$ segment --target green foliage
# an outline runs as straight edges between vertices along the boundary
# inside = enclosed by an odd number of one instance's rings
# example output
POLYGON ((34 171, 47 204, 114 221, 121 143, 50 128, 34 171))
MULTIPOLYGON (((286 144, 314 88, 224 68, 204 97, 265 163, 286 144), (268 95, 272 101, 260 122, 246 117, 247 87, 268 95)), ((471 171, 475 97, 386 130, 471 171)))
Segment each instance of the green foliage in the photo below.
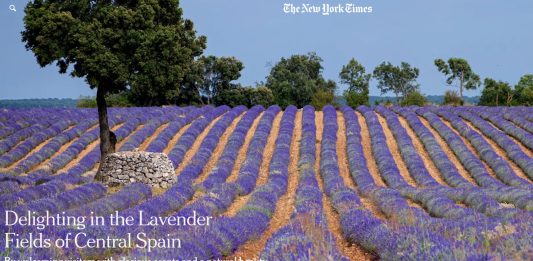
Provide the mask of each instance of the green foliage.
POLYGON ((463 104, 463 102, 457 91, 451 90, 447 90, 444 95, 444 98, 443 105, 450 105, 459 106, 463 104))
POLYGON ((267 107, 273 104, 273 95, 269 88, 263 87, 251 88, 253 87, 245 87, 237 86, 237 87, 221 91, 214 99, 215 105, 227 105, 233 107, 239 105, 244 105, 248 107, 251 107, 255 105, 261 105, 267 107))
MULTIPOLYGON (((108 106, 111 107, 130 107, 137 106, 131 102, 130 94, 128 91, 124 91, 119 93, 106 95, 106 101, 108 106)), ((85 96, 81 96, 76 105, 76 107, 81 108, 96 108, 97 106, 96 99, 95 97, 85 96)))
POLYGON ((172 99, 172 104, 181 105, 179 106, 190 105, 204 105, 204 101, 200 93, 200 86, 203 82, 203 64, 199 62, 199 58, 193 62, 191 66, 191 70, 189 74, 185 75, 183 82, 180 87, 179 91, 172 99))
POLYGON ((348 89, 359 92, 363 92, 368 91, 369 87, 369 82, 371 78, 371 74, 367 74, 365 68, 358 62, 352 58, 347 65, 343 66, 339 75, 342 84, 348 85, 348 89))
POLYGON ((332 102, 336 87, 336 83, 331 80, 327 81, 323 78, 322 73, 321 58, 314 53, 309 53, 306 55, 294 55, 288 58, 283 58, 272 68, 270 73, 266 80, 266 87, 272 91, 275 103, 282 107, 290 105, 295 105, 299 108, 312 103, 313 97, 318 102, 322 103, 326 97, 331 97, 332 102), (317 94, 320 90, 321 94, 317 94))
POLYGON ((378 89, 380 89, 382 95, 388 92, 393 92, 397 97, 399 96, 404 97, 408 94, 418 89, 419 84, 415 81, 419 75, 419 69, 415 67, 411 67, 408 63, 402 62, 400 66, 395 66, 388 62, 384 62, 374 69, 373 76, 375 78, 378 80, 378 89))
POLYGON ((200 94, 207 99, 207 103, 211 104, 214 99, 221 93, 226 92, 224 96, 238 94, 238 90, 232 94, 227 92, 233 89, 238 87, 230 82, 237 80, 241 76, 240 72, 244 69, 243 63, 234 57, 227 57, 203 56, 198 59, 199 66, 200 80, 198 85, 200 94))
POLYGON ((62 99, 56 98, 47 98, 45 99, 24 99, 8 100, 4 100, 0 99, 0 108, 14 108, 12 109, 19 108, 75 108, 77 103, 77 99, 63 98, 62 99))
POLYGON ((480 77, 472 71, 471 67, 465 59, 459 58, 449 58, 447 63, 441 59, 436 59, 434 62, 439 72, 443 73, 444 75, 449 77, 446 80, 447 84, 450 85, 455 81, 459 82, 460 91, 459 95, 462 101, 463 93, 463 88, 468 89, 475 89, 480 86, 480 77))
POLYGON ((40 65, 44 66, 54 63, 58 66, 60 73, 70 72, 71 77, 84 77, 91 88, 98 88, 105 93, 117 93, 130 87, 138 105, 159 105, 167 103, 167 98, 177 92, 184 77, 189 73, 195 56, 201 55, 205 47, 206 37, 196 37, 192 21, 182 18, 182 12, 178 0, 160 1, 53 1, 37 0, 29 2, 25 10, 26 14, 24 18, 25 29, 22 33, 22 39, 26 44, 26 48, 33 51, 40 65))
POLYGON ((346 99, 346 103, 347 105, 355 108, 356 107, 360 105, 369 105, 369 95, 368 91, 362 92, 358 92, 350 90, 345 90, 343 94, 344 98, 346 99))
POLYGON ((315 94, 314 92, 311 102, 311 104, 315 109, 320 110, 326 105, 334 103, 334 94, 330 92, 322 90, 318 90, 315 94))
POLYGON ((262 86, 258 86, 260 87, 255 88, 250 96, 251 105, 261 105, 265 108, 274 104, 274 96, 271 90, 266 87, 262 86))
MULTIPOLYGON (((179 0, 153 1, 67 1, 33 0, 28 3, 25 9, 24 28, 22 39, 27 49, 35 54, 38 64, 43 67, 55 63, 58 67, 60 73, 68 73, 73 77, 84 78, 91 88, 97 88, 96 95, 99 125, 101 160, 115 151, 116 137, 110 130, 108 120, 106 95, 130 90, 136 104, 148 106, 168 104, 170 99, 179 95, 180 86, 186 75, 191 73, 195 57, 200 56, 206 47, 206 37, 197 37, 191 21, 182 18, 182 10, 179 6, 179 0)), ((101 182, 104 178, 99 169, 94 179, 101 182)))
POLYGON ((419 106, 423 106, 427 104, 427 100, 425 96, 423 94, 416 90, 414 90, 406 95, 400 102, 400 105, 405 106, 409 106, 414 105, 419 106))
POLYGON ((96 108, 97 106, 96 98, 95 97, 85 96, 82 97, 81 96, 76 105, 76 107, 81 108, 96 108))
POLYGON ((514 96, 514 104, 519 105, 533 106, 533 74, 527 74, 523 76, 522 76, 519 81, 517 85, 515 85, 514 96))
POLYGON ((484 83, 484 88, 481 95, 479 105, 490 106, 499 106, 506 105, 510 106, 512 103, 513 91, 509 83, 501 81, 497 81, 490 78, 485 78, 484 83))
POLYGON ((374 101, 374 105, 392 106, 393 104, 393 100, 394 98, 391 99, 389 98, 385 99, 375 99, 374 101))
POLYGON ((219 106, 220 105, 227 105, 233 107, 237 106, 238 105, 243 105, 247 106, 249 104, 247 94, 248 96, 248 90, 242 87, 239 87, 235 88, 226 90, 222 90, 218 95, 214 97, 213 101, 215 105, 219 106))
POLYGON ((348 85, 348 89, 343 92, 344 96, 348 105, 352 107, 356 107, 360 105, 368 105, 369 83, 371 78, 371 74, 366 74, 365 68, 354 59, 352 58, 347 65, 343 66, 339 75, 342 84, 348 85))

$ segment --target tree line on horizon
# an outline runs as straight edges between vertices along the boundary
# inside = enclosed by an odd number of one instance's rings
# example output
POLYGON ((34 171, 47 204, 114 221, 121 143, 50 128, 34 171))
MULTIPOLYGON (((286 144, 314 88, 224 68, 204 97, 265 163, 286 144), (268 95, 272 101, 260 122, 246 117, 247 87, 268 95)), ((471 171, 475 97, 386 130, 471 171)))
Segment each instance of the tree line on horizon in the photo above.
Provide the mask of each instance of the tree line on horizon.
MULTIPOLYGON (((284 108, 291 104, 300 107, 311 104, 318 108, 334 102, 337 85, 335 81, 325 79, 322 74, 322 59, 314 53, 283 58, 273 66, 265 82, 255 87, 245 86, 235 83, 244 67, 243 63, 234 57, 203 56, 208 41, 205 36, 197 36, 192 21, 184 18, 178 0, 156 1, 60 1, 32 0, 24 8, 24 30, 21 34, 27 50, 32 50, 40 67, 55 64, 61 74, 84 78, 90 89, 96 89, 95 105, 98 109, 100 136, 100 149, 102 158, 115 151, 115 138, 108 125, 107 107, 115 101, 120 104, 140 106, 225 104, 232 105, 277 104, 284 108)), ((375 79, 382 94, 393 92, 400 105, 425 104, 425 98, 420 92, 418 83, 419 69, 403 62, 398 66, 383 61, 370 75, 356 59, 351 59, 339 72, 341 83, 349 86, 344 93, 347 103, 352 106, 368 104, 369 80, 375 79)), ((481 104, 498 105, 533 104, 533 75, 525 75, 513 90, 508 83, 485 78, 481 104)), ((450 58, 447 63, 439 59, 435 60, 435 65, 447 78, 447 83, 459 82, 460 93, 447 92, 448 101, 462 103, 462 90, 476 88, 480 85, 480 80, 464 59, 450 58)), ((102 179, 99 170, 95 180, 102 179)))
MULTIPOLYGON (((124 107, 132 106, 191 105, 227 105, 231 106, 244 105, 250 107, 254 105, 268 106, 274 104, 284 107, 291 105, 302 107, 309 104, 321 109, 325 104, 335 104, 336 81, 326 80, 322 74, 322 59, 314 52, 303 55, 293 55, 287 58, 282 57, 272 68, 265 82, 260 82, 255 87, 242 85, 233 82, 239 79, 244 68, 243 63, 234 57, 202 56, 193 61, 194 72, 188 75, 179 90, 170 90, 165 94, 146 88, 131 89, 108 95, 107 99, 112 106, 124 107)), ((398 105, 426 105, 428 101, 419 89, 419 85, 416 81, 419 75, 419 69, 403 61, 398 67, 386 61, 377 66, 372 73, 367 73, 365 67, 353 58, 339 71, 340 84, 348 86, 342 95, 347 105, 354 107, 361 105, 369 105, 369 88, 371 79, 375 79, 382 96, 392 92, 398 105)), ((446 83, 450 86, 457 86, 459 91, 453 90, 445 90, 443 105, 464 105, 463 91, 484 86, 478 105, 496 106, 533 105, 533 74, 525 74, 513 88, 509 83, 488 78, 481 83, 479 76, 475 74, 466 60, 461 58, 451 58, 446 61, 437 58, 434 63, 438 71, 446 76, 446 83)), ((96 102, 89 96, 80 101, 79 107, 96 107, 96 102)))

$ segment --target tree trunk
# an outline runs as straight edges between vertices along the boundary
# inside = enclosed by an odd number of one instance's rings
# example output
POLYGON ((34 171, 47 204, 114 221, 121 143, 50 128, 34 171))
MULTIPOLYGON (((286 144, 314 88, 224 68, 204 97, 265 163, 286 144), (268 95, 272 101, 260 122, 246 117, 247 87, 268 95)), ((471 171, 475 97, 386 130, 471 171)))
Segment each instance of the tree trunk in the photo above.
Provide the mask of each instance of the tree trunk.
POLYGON ((105 90, 99 87, 97 90, 97 95, 96 99, 97 103, 100 133, 100 149, 101 153, 100 166, 96 175, 95 178, 96 181, 103 181, 103 176, 101 172, 101 167, 104 160, 107 155, 115 152, 116 138, 113 132, 112 134, 109 127, 107 111, 107 104, 105 98, 105 90), (115 137, 113 140, 112 137, 115 137))
POLYGON ((461 105, 464 105, 463 94, 464 77, 463 73, 461 73, 461 74, 460 85, 460 93, 461 105))
POLYGON ((196 88, 197 90, 199 100, 203 107, 204 105, 205 107, 205 103, 204 102, 199 88, 198 87, 196 88))

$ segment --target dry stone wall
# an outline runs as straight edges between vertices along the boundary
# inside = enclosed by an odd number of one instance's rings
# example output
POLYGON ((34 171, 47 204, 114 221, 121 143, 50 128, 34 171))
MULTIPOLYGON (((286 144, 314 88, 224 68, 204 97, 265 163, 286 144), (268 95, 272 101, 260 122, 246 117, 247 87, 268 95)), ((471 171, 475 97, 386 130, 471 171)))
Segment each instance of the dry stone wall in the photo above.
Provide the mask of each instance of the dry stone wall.
POLYGON ((104 177, 104 183, 108 185, 115 185, 139 182, 147 184, 159 188, 167 188, 176 183, 176 177, 174 168, 172 163, 164 153, 154 153, 138 151, 128 151, 126 152, 120 152, 109 154, 106 158, 102 166, 101 170, 104 177))

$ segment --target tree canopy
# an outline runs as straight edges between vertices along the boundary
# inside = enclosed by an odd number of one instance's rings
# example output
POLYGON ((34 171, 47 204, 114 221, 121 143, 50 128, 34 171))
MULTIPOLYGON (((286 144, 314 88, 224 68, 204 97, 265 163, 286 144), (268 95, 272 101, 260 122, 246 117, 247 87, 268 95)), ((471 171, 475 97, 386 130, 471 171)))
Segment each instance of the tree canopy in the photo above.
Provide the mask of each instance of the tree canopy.
POLYGON ((321 104, 325 102, 332 102, 336 86, 335 82, 329 80, 325 80, 322 75, 322 59, 314 53, 309 53, 305 55, 294 55, 288 58, 282 58, 272 69, 266 80, 266 87, 270 89, 274 96, 274 102, 281 107, 285 107, 289 105, 294 105, 301 107, 312 103, 313 99, 321 104))
POLYGON ((460 90, 459 94, 462 102, 463 98, 463 89, 475 89, 480 86, 481 83, 478 75, 474 73, 469 64, 465 59, 459 58, 449 58, 447 63, 441 59, 436 59, 434 62, 439 72, 443 73, 444 75, 449 77, 446 80, 447 84, 450 85, 454 83, 452 82, 458 81, 460 90))
POLYGON ((419 69, 415 67, 411 67, 411 65, 405 62, 401 62, 401 66, 395 66, 388 62, 383 62, 373 70, 373 77, 379 81, 377 86, 380 90, 382 95, 388 92, 393 92, 398 99, 399 96, 406 97, 410 93, 418 89, 419 85, 416 81, 419 75, 419 69))
POLYGON ((533 74, 527 74, 523 76, 522 76, 519 81, 517 85, 515 85, 514 98, 515 103, 519 105, 522 105, 533 106, 533 74))
POLYGON ((361 105, 369 104, 368 103, 369 87, 369 83, 372 76, 371 74, 367 74, 365 68, 356 60, 352 58, 348 63, 349 64, 343 66, 339 75, 341 84, 349 85, 348 87, 344 92, 344 96, 348 105, 354 107, 361 105))
POLYGON ((238 86, 230 82, 237 80, 241 76, 240 72, 244 69, 243 63, 234 57, 229 57, 201 56, 198 60, 201 76, 201 82, 199 86, 199 91, 202 96, 206 98, 208 104, 212 103, 214 98, 223 92, 232 89, 234 89, 238 86))
POLYGON ((248 107, 251 107, 255 105, 261 105, 267 107, 273 104, 274 97, 271 90, 263 86, 260 86, 255 88, 251 87, 246 87, 238 86, 229 90, 224 90, 217 95, 214 100, 216 105, 227 105, 233 107, 239 105, 244 105, 248 107))
POLYGON ((400 104, 402 106, 410 106, 414 105, 419 106, 425 106, 427 103, 428 102, 426 97, 420 92, 418 90, 414 90, 406 95, 401 101, 400 104))
POLYGON ((520 78, 519 82, 515 85, 513 89, 509 83, 501 81, 497 81, 487 77, 484 81, 484 88, 481 95, 479 105, 497 106, 502 105, 512 106, 513 105, 522 105, 529 106, 533 105, 533 75, 527 74, 520 78))
POLYGON ((499 106, 500 105, 511 105, 512 100, 513 96, 513 91, 509 83, 501 81, 497 81, 493 79, 489 78, 485 78, 484 83, 484 88, 481 95, 479 105, 499 106))
POLYGON ((190 71, 195 57, 201 55, 206 46, 206 37, 197 37, 191 21, 183 18, 178 0, 155 1, 74 1, 36 0, 29 2, 25 9, 24 26, 22 37, 27 49, 33 51, 39 65, 43 67, 55 63, 61 73, 69 73, 72 77, 84 77, 90 88, 97 88, 97 100, 99 117, 102 158, 115 149, 111 141, 113 135, 109 130, 107 114, 106 94, 119 92, 130 88, 133 94, 142 95, 146 105, 159 105, 178 93, 181 82, 190 71))

